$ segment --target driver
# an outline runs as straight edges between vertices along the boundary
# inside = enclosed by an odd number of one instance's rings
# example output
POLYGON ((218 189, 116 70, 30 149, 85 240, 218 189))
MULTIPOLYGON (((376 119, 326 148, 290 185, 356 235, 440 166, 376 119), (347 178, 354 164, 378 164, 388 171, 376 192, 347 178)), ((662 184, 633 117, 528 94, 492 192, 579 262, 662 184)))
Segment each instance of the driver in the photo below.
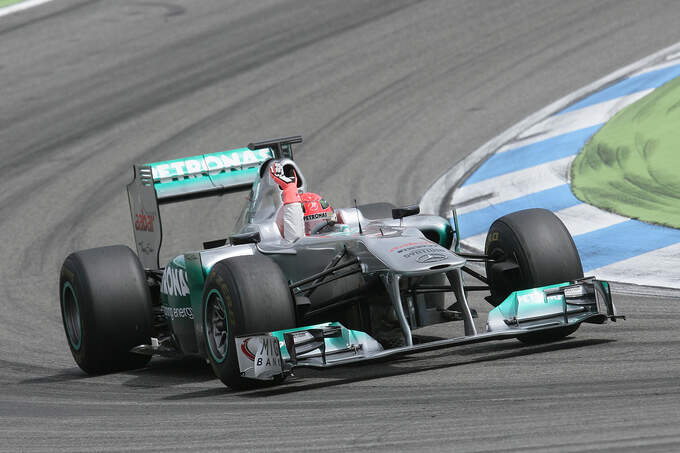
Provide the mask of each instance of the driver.
POLYGON ((335 223, 336 217, 333 209, 327 201, 317 194, 309 192, 298 193, 297 176, 293 169, 292 175, 286 175, 282 164, 276 161, 270 168, 270 173, 273 180, 278 184, 282 191, 283 209, 283 216, 281 228, 283 236, 286 240, 293 241, 305 235, 314 234, 325 225, 335 223))

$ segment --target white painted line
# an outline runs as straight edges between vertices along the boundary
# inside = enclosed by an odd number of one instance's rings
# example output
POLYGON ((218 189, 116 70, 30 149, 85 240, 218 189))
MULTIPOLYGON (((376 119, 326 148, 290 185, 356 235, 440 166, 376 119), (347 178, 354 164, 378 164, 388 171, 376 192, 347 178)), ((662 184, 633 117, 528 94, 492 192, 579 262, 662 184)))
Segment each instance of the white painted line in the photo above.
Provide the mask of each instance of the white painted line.
POLYGON ((676 244, 618 262, 593 270, 588 274, 597 275, 600 279, 617 281, 624 277, 627 283, 642 285, 676 288, 680 289, 680 253, 680 244, 676 244))
POLYGON ((445 214, 448 209, 444 202, 452 189, 462 182, 464 177, 481 162, 501 147, 517 137, 522 132, 557 112, 561 111, 577 100, 584 97, 617 80, 625 77, 637 70, 664 59, 670 54, 677 54, 680 50, 680 42, 679 42, 608 75, 580 89, 573 92, 536 112, 487 142, 463 159, 435 181, 425 193, 420 202, 421 212, 432 214, 445 214))
POLYGON ((49 2, 54 0, 26 0, 26 1, 3 8, 0 8, 0 17, 5 16, 21 11, 41 5, 49 2))
POLYGON ((563 185, 567 182, 570 165, 575 156, 568 157, 514 172, 509 173, 458 188, 454 193, 451 204, 455 206, 459 215, 464 213, 481 209, 533 193, 563 185), (484 198, 472 203, 467 202, 478 198, 484 198))
POLYGON ((606 121, 615 113, 650 93, 653 89, 638 92, 562 114, 549 117, 519 134, 518 140, 501 147, 495 154, 536 143, 577 130, 591 127, 606 121))
MULTIPOLYGON (((680 60, 676 59, 667 59, 669 60, 659 65, 655 65, 641 69, 630 75, 630 77, 633 77, 651 72, 662 69, 674 66, 680 64, 680 60)), ((680 54, 677 55, 680 56, 680 54)))
POLYGON ((645 96, 653 91, 653 89, 648 89, 600 103, 585 107, 581 109, 550 117, 542 121, 518 135, 520 139, 530 140, 538 142, 553 137, 581 129, 594 126, 605 122, 617 112, 645 96))
POLYGON ((614 225, 629 220, 629 218, 608 212, 588 204, 583 203, 554 213, 563 221, 572 236, 576 236, 614 225))

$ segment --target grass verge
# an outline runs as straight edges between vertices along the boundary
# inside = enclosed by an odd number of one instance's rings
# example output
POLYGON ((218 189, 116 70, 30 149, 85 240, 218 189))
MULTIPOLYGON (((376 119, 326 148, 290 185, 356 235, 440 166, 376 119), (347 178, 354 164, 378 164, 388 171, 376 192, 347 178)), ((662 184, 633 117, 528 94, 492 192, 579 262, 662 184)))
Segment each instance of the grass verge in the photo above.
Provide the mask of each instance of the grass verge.
POLYGON ((0 8, 1 8, 22 2, 26 0, 0 0, 0 8))
POLYGON ((571 168, 571 188, 576 197, 587 203, 618 214, 647 222, 676 228, 680 228, 680 78, 676 78, 619 112, 602 127, 589 141, 574 161, 571 168))

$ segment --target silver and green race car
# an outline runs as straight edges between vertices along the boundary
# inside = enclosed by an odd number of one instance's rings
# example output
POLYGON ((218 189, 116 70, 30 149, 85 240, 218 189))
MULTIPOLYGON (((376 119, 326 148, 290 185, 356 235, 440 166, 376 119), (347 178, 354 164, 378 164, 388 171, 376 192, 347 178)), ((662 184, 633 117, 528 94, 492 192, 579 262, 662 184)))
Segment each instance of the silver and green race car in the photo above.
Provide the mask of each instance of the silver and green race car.
POLYGON ((269 167, 279 162, 287 172, 296 171, 299 189, 306 192, 306 180, 293 158, 292 145, 302 142, 301 136, 253 143, 244 148, 134 167, 134 180, 127 186, 137 253, 123 245, 96 248, 72 253, 63 263, 60 279, 60 302, 66 336, 75 361, 86 373, 104 373, 145 366, 153 355, 172 357, 199 356, 209 361, 216 375, 228 386, 236 388, 279 383, 296 367, 328 368, 469 343, 515 338, 527 343, 549 342, 573 333, 583 322, 600 324, 618 318, 607 282, 584 277, 580 259, 569 232, 553 213, 539 209, 519 211, 497 219, 489 229, 483 256, 459 252, 456 213, 450 221, 439 216, 420 215, 418 206, 394 207, 386 202, 336 209, 336 217, 311 234, 292 242, 284 239, 276 222, 282 208, 281 191, 270 175, 269 167), (239 190, 251 190, 234 235, 205 242, 203 250, 180 252, 162 268, 158 260, 162 237, 159 204, 239 190), (471 291, 487 291, 486 300, 494 306, 480 333, 466 296, 471 291), (412 331, 436 323, 450 323, 452 337, 419 343, 412 331), (474 262, 485 264, 485 275, 470 265, 474 262))

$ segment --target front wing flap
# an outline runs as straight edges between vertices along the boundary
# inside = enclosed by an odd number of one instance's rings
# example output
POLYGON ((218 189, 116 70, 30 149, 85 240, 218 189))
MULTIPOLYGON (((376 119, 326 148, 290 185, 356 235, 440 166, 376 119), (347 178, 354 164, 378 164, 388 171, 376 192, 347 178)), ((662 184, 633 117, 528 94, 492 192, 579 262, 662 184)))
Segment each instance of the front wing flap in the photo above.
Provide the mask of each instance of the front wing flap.
POLYGON ((626 318, 617 314, 611 298, 609 283, 590 277, 568 283, 563 283, 514 292, 495 308, 489 312, 486 328, 487 332, 507 332, 508 328, 527 333, 545 329, 579 324, 583 322, 602 324, 608 319, 615 321, 620 318, 626 318))
POLYGON ((271 379, 275 376, 290 371, 294 366, 322 367, 358 358, 365 359, 383 350, 382 346, 374 339, 364 332, 347 329, 336 321, 315 325, 260 334, 236 337, 236 346, 240 371, 243 377, 258 379, 271 379))
POLYGON ((586 278, 578 281, 513 292, 505 301, 489 312, 485 333, 470 335, 384 350, 376 340, 364 332, 348 329, 339 323, 334 322, 235 338, 241 376, 250 378, 268 380, 275 376, 287 374, 295 367, 328 368, 466 344, 513 338, 561 327, 578 325, 584 322, 601 324, 609 320, 615 321, 625 317, 617 314, 611 299, 609 283, 591 278, 586 278))

